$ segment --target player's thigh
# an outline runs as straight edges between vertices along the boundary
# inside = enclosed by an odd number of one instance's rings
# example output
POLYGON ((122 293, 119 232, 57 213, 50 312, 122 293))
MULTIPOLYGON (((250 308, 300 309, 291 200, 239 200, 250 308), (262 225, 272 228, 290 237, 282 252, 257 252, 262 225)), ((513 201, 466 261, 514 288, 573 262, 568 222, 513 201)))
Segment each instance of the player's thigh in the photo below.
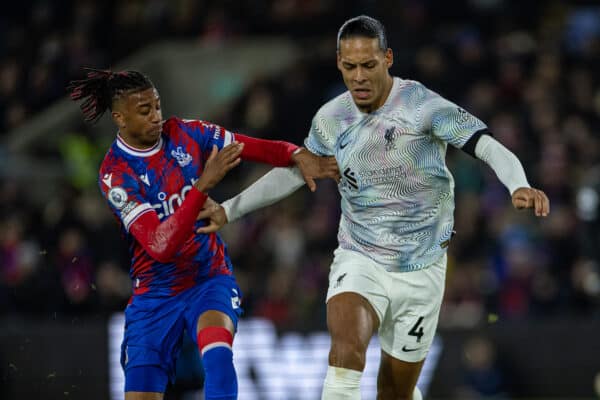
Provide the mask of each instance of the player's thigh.
POLYGON ((234 334, 237 329, 237 324, 242 312, 240 301, 242 294, 233 276, 228 276, 227 275, 214 277, 192 289, 188 303, 188 310, 186 313, 186 326, 194 341, 197 339, 197 335, 200 330, 210 326, 217 327, 224 327, 234 334))
POLYGON ((163 393, 149 392, 126 392, 125 395, 125 400, 162 400, 164 397, 163 393))
POLYGON ((379 339, 382 350, 393 358, 407 362, 414 363, 424 360, 428 353, 434 338, 437 327, 445 282, 445 268, 446 258, 442 257, 439 261, 422 270, 404 273, 390 274, 389 281, 391 296, 390 311, 381 323, 379 331, 379 339))
POLYGON ((367 344, 384 316, 388 307, 389 301, 385 292, 384 285, 380 280, 380 274, 379 267, 373 261, 361 254, 353 251, 338 248, 334 253, 334 260, 331 266, 327 296, 327 323, 333 344, 343 341, 347 342, 357 341, 361 344, 367 344))
POLYGON ((377 328, 378 322, 377 316, 369 302, 359 294, 351 292, 345 292, 332 297, 327 304, 327 323, 331 338, 331 345, 328 362, 331 366, 363 371, 366 361, 366 351, 371 338, 377 328))
POLYGON ((169 380, 173 380, 175 375, 175 363, 181 344, 181 339, 184 329, 184 321, 183 314, 186 306, 177 298, 159 299, 161 300, 134 298, 133 302, 125 309, 125 318, 126 326, 121 351, 121 364, 125 373, 125 392, 163 393, 169 380))
POLYGON ((412 399, 413 391, 418 379, 421 370, 425 360, 414 362, 409 362, 400 360, 393 357, 381 350, 381 358, 377 382, 377 400, 393 400, 412 399))

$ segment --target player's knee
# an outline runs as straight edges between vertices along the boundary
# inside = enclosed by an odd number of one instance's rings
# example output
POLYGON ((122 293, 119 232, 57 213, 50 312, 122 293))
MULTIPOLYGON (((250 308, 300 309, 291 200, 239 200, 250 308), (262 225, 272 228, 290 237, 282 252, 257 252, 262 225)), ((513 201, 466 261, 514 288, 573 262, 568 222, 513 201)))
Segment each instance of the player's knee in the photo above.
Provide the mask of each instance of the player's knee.
POLYGON ((237 379, 233 363, 233 355, 232 350, 233 336, 227 329, 220 327, 208 327, 201 330, 198 334, 198 346, 200 350, 205 373, 205 399, 210 400, 214 399, 225 400, 237 398, 237 379))
POLYGON ((364 370, 366 359, 366 347, 356 341, 334 340, 332 343, 330 353, 330 365, 343 368, 349 368, 357 370, 364 370))

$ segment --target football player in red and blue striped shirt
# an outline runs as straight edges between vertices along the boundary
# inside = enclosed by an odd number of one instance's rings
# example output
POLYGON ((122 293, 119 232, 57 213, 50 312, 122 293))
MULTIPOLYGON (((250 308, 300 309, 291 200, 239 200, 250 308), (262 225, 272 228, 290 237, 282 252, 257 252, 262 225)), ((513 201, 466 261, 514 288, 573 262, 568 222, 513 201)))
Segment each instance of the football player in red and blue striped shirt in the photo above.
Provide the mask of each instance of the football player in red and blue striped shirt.
POLYGON ((87 78, 71 82, 68 89, 73 100, 84 100, 81 105, 86 121, 96 122, 107 109, 118 128, 117 136, 101 164, 99 175, 99 185, 128 242, 131 261, 130 275, 133 281, 133 295, 125 311, 126 321, 121 360, 125 373, 125 400, 144 399, 162 399, 168 382, 174 378, 176 361, 184 330, 189 332, 198 345, 205 371, 205 399, 237 399, 237 380, 232 359, 232 344, 241 310, 241 293, 232 273, 232 266, 225 244, 217 233, 203 234, 195 231, 206 224, 196 218, 207 202, 207 192, 243 159, 279 166, 297 165, 312 190, 315 185, 313 178, 337 177, 339 173, 334 159, 317 157, 305 150, 287 142, 262 140, 230 132, 220 126, 200 120, 184 120, 173 117, 163 121, 159 94, 150 79, 138 71, 115 71, 88 69, 87 78))

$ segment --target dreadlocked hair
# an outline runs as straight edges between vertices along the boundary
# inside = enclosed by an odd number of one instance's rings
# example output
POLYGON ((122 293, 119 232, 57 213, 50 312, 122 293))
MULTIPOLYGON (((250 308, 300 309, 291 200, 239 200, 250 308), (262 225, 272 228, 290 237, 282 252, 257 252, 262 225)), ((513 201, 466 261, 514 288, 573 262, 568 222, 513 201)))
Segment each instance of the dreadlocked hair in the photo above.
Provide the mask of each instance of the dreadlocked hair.
POLYGON ((107 109, 112 110, 112 102, 123 94, 139 91, 155 87, 148 77, 141 73, 136 71, 128 71, 114 72, 110 70, 103 70, 91 68, 84 68, 87 72, 87 77, 84 79, 71 81, 67 87, 71 99, 75 101, 84 99, 80 106, 86 122, 96 123, 107 109))

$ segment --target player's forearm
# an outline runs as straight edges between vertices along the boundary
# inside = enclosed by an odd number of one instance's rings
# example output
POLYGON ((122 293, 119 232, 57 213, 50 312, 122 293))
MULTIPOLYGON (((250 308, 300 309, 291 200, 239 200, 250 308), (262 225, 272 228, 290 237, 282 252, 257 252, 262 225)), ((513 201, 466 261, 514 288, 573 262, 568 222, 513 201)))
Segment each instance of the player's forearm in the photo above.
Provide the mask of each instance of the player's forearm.
POLYGON ((241 154, 241 158, 245 160, 269 164, 276 167, 285 167, 293 164, 291 157, 298 148, 299 147, 289 142, 268 140, 255 138, 239 134, 235 134, 235 140, 244 143, 244 148, 241 154))
POLYGON ((305 184, 298 168, 274 168, 238 195, 222 203, 224 209, 227 216, 227 220, 231 222, 254 210, 270 205, 288 196, 305 184))
POLYGON ((475 155, 480 159, 487 163, 494 171, 499 179, 507 188, 512 195, 517 188, 524 187, 530 187, 526 177, 525 172, 519 159, 508 149, 489 135, 482 135, 477 142, 475 149, 475 155))
POLYGON ((175 213, 161 223, 155 211, 143 213, 130 227, 130 232, 152 258, 160 262, 170 262, 174 260, 174 257, 193 232, 193 228, 196 221, 196 217, 202 208, 208 196, 194 188, 188 192, 185 199, 175 213))

